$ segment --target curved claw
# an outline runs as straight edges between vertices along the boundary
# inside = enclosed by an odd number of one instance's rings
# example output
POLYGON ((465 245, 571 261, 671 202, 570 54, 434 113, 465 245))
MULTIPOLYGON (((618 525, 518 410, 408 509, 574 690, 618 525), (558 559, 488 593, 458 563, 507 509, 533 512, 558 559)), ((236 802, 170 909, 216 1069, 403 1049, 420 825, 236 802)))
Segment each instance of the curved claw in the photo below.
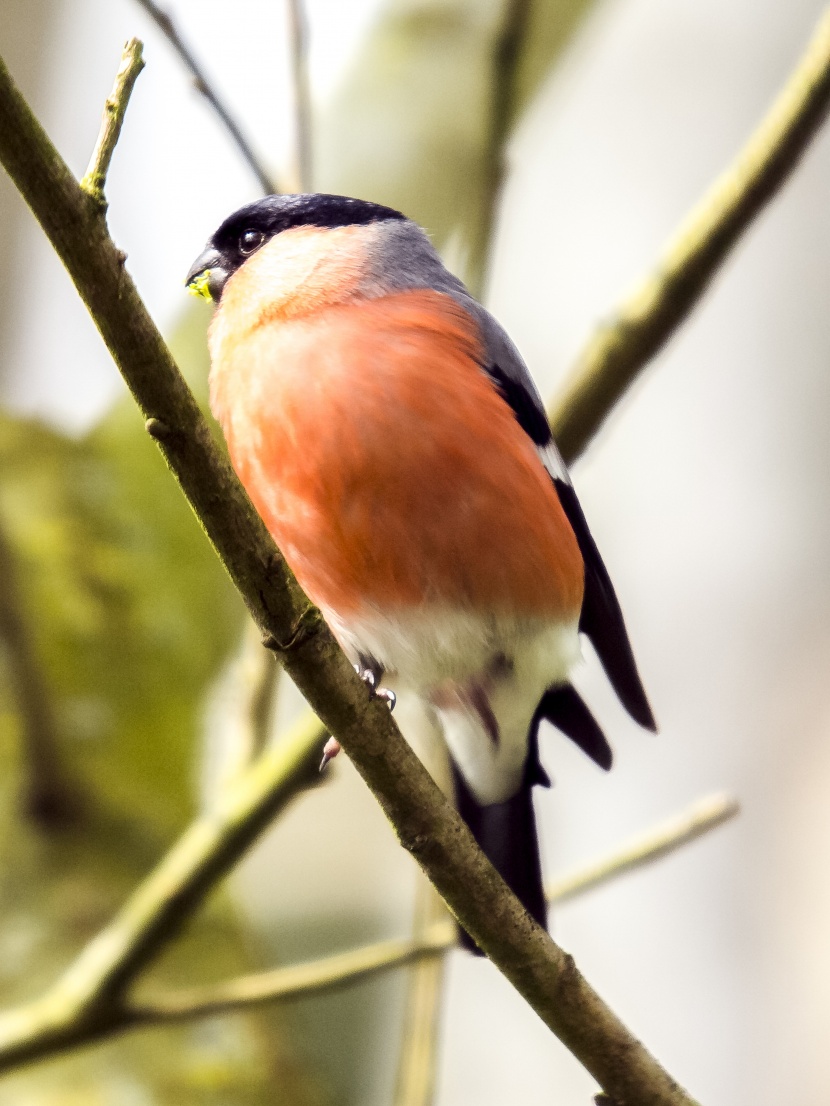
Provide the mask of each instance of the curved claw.
POLYGON ((378 681, 382 673, 376 673, 371 667, 355 664, 354 669, 369 689, 372 695, 386 703, 390 711, 394 710, 396 703, 396 694, 389 689, 378 686, 378 681))
POLYGON ((324 747, 322 759, 318 771, 322 773, 332 759, 338 755, 341 750, 341 746, 335 737, 329 737, 324 747))
POLYGON ((355 667, 362 681, 368 686, 371 691, 374 691, 377 685, 377 680, 374 672, 370 668, 362 669, 358 666, 355 667))
POLYGON ((394 709, 396 704, 396 695, 392 690, 385 688, 378 688, 375 694, 377 698, 385 702, 391 713, 394 709))

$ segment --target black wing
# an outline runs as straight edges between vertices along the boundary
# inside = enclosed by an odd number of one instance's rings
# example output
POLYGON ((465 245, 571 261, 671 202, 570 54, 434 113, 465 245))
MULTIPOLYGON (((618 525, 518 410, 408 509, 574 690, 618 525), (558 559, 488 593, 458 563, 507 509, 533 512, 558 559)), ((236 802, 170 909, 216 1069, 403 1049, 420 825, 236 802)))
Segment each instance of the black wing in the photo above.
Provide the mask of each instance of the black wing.
POLYGON ((490 358, 484 369, 515 414, 518 422, 535 444, 556 488, 560 501, 578 542, 585 568, 584 597, 579 628, 591 641, 615 691, 631 717, 646 729, 656 732, 656 724, 637 667, 628 637, 621 609, 607 571, 589 529, 566 469, 553 440, 543 404, 527 368, 511 341, 490 314, 479 308, 479 318, 490 358))
POLYGON ((590 639, 619 698, 632 718, 646 729, 656 732, 656 723, 640 677, 627 633, 622 612, 609 576, 589 529, 572 485, 556 478, 554 482, 564 510, 574 531, 585 564, 585 587, 579 629, 590 639))

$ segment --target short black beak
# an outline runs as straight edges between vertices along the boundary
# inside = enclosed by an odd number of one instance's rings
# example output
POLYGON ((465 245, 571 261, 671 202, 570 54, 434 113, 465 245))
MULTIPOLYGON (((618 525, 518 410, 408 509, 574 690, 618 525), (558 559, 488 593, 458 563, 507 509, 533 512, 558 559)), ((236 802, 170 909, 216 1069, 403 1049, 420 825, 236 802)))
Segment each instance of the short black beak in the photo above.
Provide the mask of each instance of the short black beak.
POLYGON ((218 303, 229 274, 225 268, 221 254, 212 247, 207 247, 192 265, 187 275, 185 284, 194 294, 209 298, 218 303))

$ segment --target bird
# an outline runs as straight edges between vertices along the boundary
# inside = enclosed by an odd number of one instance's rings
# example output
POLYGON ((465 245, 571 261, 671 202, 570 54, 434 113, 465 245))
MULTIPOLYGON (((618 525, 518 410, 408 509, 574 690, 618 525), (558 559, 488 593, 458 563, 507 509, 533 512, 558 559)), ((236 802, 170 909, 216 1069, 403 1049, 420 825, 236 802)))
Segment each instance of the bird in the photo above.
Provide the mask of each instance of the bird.
MULTIPOLYGON (((445 266, 425 230, 396 209, 362 199, 317 193, 267 196, 236 210, 214 233, 186 276, 187 287, 217 305, 208 329, 210 406, 223 431, 232 465, 294 574, 370 688, 395 704, 383 680, 410 689, 440 726, 450 759, 457 809, 488 858, 536 921, 548 925, 532 788, 551 785, 539 755, 539 728, 546 719, 603 769, 611 769, 612 747, 570 680, 581 655, 581 636, 588 637, 623 708, 645 730, 657 731, 615 592, 553 438, 539 392, 517 348, 497 321, 445 266)), ((477 953, 475 943, 461 930, 462 945, 477 953)))

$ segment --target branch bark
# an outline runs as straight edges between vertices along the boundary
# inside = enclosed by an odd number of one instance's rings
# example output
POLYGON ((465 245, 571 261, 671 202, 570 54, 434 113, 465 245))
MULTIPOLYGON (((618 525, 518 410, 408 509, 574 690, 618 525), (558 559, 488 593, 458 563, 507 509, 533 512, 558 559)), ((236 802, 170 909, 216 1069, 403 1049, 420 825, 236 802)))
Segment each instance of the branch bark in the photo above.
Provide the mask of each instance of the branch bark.
POLYGON ((590 339, 548 413, 562 454, 572 462, 581 454, 627 389, 693 310, 746 229, 789 178, 826 117, 830 104, 830 11, 822 16, 807 50, 771 108, 738 157, 682 223, 655 268, 590 339))
MULTIPOLYGON (((335 734, 392 823, 400 841, 424 869, 462 925, 531 1006, 611 1096, 646 1106, 688 1106, 692 1101, 588 985, 569 956, 529 916, 475 844, 474 839, 401 736, 384 704, 371 698, 318 613, 303 594, 227 462, 215 446, 206 423, 124 267, 124 259, 111 241, 100 209, 78 185, 15 86, 4 64, 0 64, 0 158, 64 263, 146 419, 148 432, 153 436, 270 647, 326 726, 335 734)), ((239 856, 273 813, 274 799, 268 786, 245 820, 231 819, 219 854, 206 847, 201 878, 181 893, 175 863, 165 869, 170 899, 162 921, 136 917, 141 936, 117 962, 112 961, 112 944, 104 940, 57 985, 56 994, 70 993, 81 1018, 97 1019, 117 1005, 128 982, 155 951, 171 926, 192 911, 218 877, 239 856), (89 995, 88 976, 100 956, 111 963, 100 974, 104 985, 89 995)), ((256 765, 246 780, 262 780, 256 765)))

